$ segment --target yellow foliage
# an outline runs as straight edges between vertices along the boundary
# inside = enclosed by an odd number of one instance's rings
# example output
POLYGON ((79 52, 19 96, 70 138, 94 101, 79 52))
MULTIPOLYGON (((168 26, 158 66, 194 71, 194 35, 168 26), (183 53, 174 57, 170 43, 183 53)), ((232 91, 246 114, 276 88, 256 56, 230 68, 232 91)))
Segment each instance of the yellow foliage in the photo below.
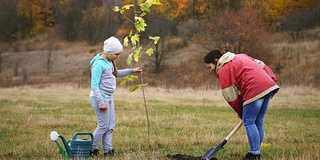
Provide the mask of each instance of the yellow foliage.
POLYGON ((17 7, 18 13, 21 16, 31 21, 33 21, 37 20, 41 18, 41 7, 42 1, 40 0, 20 0, 17 7))
POLYGON ((318 7, 318 0, 295 0, 294 3, 294 7, 302 10, 307 10, 312 9, 318 7))
POLYGON ((272 19, 274 19, 280 17, 285 17, 293 13, 295 13, 307 10, 314 9, 316 6, 317 8, 317 0, 269 0, 266 9, 266 17, 272 19))
POLYGON ((186 16, 188 12, 189 6, 188 0, 165 0, 161 2, 163 4, 154 9, 156 10, 155 11, 161 15, 162 15, 168 19, 171 20, 175 19, 179 17, 186 16))
POLYGON ((20 0, 17 6, 17 11, 19 15, 20 16, 27 20, 28 22, 32 24, 31 28, 30 29, 30 33, 27 34, 32 34, 40 30, 43 26, 42 20, 50 26, 51 25, 53 25, 53 12, 50 8, 51 6, 50 1, 46 0, 20 0))
POLYGON ((269 5, 267 7, 267 15, 266 13, 267 18, 273 19, 277 18, 281 16, 285 16, 289 14, 290 13, 289 8, 290 10, 290 5, 292 2, 292 0, 269 0, 269 5))
POLYGON ((195 8, 198 14, 205 14, 206 9, 209 8, 210 5, 211 4, 206 1, 198 1, 197 7, 196 5, 195 7, 197 8, 195 8))
POLYGON ((178 15, 185 15, 187 11, 188 3, 187 5, 187 0, 179 0, 175 3, 177 3, 177 7, 176 11, 178 15))
POLYGON ((42 17, 43 20, 46 26, 53 26, 55 21, 53 15, 52 5, 50 0, 44 0, 43 2, 44 4, 41 11, 42 17))
POLYGON ((281 17, 285 17, 291 14, 299 12, 308 10, 313 9, 318 6, 317 5, 317 0, 266 0, 245 0, 241 2, 244 7, 248 7, 254 10, 262 16, 268 18, 266 19, 272 20, 281 17))

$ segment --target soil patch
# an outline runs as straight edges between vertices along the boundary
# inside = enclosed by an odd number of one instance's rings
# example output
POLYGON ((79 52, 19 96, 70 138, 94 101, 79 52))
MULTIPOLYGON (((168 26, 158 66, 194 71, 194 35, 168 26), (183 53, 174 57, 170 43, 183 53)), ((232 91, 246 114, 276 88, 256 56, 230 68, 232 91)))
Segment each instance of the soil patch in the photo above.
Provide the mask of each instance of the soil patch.
MULTIPOLYGON (((203 156, 196 157, 188 155, 178 154, 174 154, 176 155, 166 155, 167 158, 169 158, 169 160, 203 160, 202 157, 203 156)), ((214 157, 209 160, 216 160, 218 159, 214 157)))

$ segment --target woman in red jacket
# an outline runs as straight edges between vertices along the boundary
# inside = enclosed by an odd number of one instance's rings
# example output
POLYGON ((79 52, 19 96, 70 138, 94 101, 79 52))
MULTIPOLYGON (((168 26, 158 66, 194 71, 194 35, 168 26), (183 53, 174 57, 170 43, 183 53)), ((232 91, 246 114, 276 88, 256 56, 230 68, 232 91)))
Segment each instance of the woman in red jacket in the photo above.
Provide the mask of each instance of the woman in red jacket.
POLYGON ((204 63, 211 71, 215 72, 220 82, 223 96, 229 104, 237 113, 239 118, 241 118, 246 129, 247 136, 250 146, 250 150, 242 160, 259 160, 261 156, 260 151, 260 146, 264 137, 264 118, 268 107, 269 101, 274 94, 278 91, 279 87, 276 83, 276 78, 271 69, 261 61, 255 59, 245 54, 236 54, 219 50, 211 50, 204 58, 204 63))

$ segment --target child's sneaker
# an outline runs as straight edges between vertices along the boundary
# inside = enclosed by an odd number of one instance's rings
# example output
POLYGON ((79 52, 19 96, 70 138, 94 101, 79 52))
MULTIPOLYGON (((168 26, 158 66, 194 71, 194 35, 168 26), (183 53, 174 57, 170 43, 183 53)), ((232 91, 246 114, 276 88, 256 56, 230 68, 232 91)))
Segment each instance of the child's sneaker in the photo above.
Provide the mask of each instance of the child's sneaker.
POLYGON ((97 149, 92 150, 90 152, 90 156, 93 157, 97 157, 99 154, 99 150, 97 149))
POLYGON ((106 153, 104 153, 104 156, 107 157, 107 156, 114 157, 114 156, 116 153, 114 149, 111 150, 106 153))

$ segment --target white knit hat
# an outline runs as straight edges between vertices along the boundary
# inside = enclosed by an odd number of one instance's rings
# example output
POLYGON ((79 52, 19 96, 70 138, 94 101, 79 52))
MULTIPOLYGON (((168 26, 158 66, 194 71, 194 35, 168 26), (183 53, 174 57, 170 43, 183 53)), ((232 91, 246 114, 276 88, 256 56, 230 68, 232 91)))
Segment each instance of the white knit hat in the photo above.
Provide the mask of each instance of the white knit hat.
POLYGON ((121 53, 123 51, 123 47, 120 41, 116 38, 112 36, 111 37, 107 39, 104 41, 104 45, 103 49, 104 53, 109 54, 114 54, 121 53))

